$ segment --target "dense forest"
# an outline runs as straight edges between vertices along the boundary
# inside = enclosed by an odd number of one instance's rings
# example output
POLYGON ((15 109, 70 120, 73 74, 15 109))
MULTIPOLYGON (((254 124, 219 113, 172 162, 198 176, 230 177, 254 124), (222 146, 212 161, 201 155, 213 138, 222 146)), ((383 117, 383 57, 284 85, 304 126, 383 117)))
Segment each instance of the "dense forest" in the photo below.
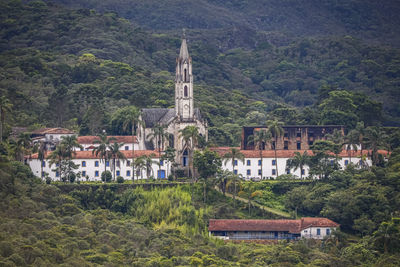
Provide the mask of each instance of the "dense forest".
MULTIPOLYGON (((324 35, 307 35, 303 37, 293 37, 289 34, 278 36, 266 31, 258 31, 240 27, 227 29, 215 27, 211 29, 187 29, 190 53, 193 58, 195 81, 195 103, 207 119, 210 127, 210 142, 219 145, 238 145, 241 126, 246 125, 263 124, 270 117, 279 119, 288 124, 343 124, 351 129, 359 120, 368 125, 400 126, 399 94, 400 54, 396 47, 371 42, 347 35, 328 36, 324 35), (329 90, 349 91, 353 101, 363 113, 343 121, 324 117, 320 105, 329 90)), ((113 119, 118 115, 119 109, 129 105, 140 107, 173 107, 175 59, 177 55, 181 37, 181 30, 153 31, 145 29, 132 18, 133 23, 111 12, 98 13, 94 10, 85 9, 73 10, 64 8, 51 2, 30 1, 26 6, 19 1, 9 1, 1 0, 2 11, 0 22, 1 93, 12 103, 13 109, 4 119, 10 131, 10 126, 59 126, 76 129, 82 134, 95 134, 104 129, 113 134, 121 134, 120 130, 113 128, 113 119)))
MULTIPOLYGON (((399 3, 395 0, 380 2, 369 0, 301 1, 291 0, 233 1, 205 0, 194 1, 82 0, 24 1, 16 0, 0 0, 0 123, 2 135, 0 145, 0 266, 294 266, 397 266, 400 261, 400 130, 400 62, 399 3), (27 134, 11 138, 12 127, 25 126, 30 130, 42 127, 65 127, 84 135, 106 133, 116 135, 131 134, 121 126, 130 107, 174 107, 175 60, 182 39, 182 28, 186 28, 189 50, 193 63, 195 104, 208 121, 210 141, 202 146, 239 146, 242 125, 264 125, 269 121, 290 125, 345 125, 345 136, 331 136, 313 147, 314 155, 306 162, 320 180, 296 179, 284 173, 276 179, 257 182, 239 181, 236 176, 220 170, 223 159, 208 149, 195 151, 194 162, 200 176, 197 182, 184 178, 169 177, 170 181, 147 180, 142 182, 119 179, 103 182, 85 182, 81 176, 57 182, 38 179, 22 161, 35 150, 27 134), (323 240, 280 241, 274 244, 224 242, 208 236, 207 223, 210 218, 298 218, 303 216, 327 217, 340 224, 340 230, 323 240), (371 151, 373 165, 357 167, 351 164, 343 170, 338 167, 338 151, 344 143, 362 144, 371 151), (386 159, 376 152, 383 148, 391 152, 386 159), (233 201, 230 192, 247 201, 233 201)), ((293 169, 301 164, 293 158, 293 169)))

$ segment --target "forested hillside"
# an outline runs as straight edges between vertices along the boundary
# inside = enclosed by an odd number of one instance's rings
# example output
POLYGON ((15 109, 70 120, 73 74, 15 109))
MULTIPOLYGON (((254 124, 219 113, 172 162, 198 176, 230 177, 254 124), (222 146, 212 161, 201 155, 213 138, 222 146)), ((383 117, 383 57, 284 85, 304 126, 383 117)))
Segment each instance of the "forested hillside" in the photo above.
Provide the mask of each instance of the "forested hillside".
MULTIPOLYGON (((76 128, 82 134, 94 134, 105 128, 109 133, 122 134, 112 127, 119 108, 129 105, 140 107, 172 107, 173 103, 175 61, 180 43, 181 30, 161 31, 144 30, 141 26, 146 24, 133 16, 131 22, 112 13, 101 14, 89 9, 70 10, 50 2, 32 1, 25 5, 18 1, 1 0, 0 30, 0 53, 1 93, 13 103, 13 110, 6 120, 8 126, 35 124, 76 128)), ((237 145, 241 125, 263 124, 268 117, 277 117, 287 123, 301 123, 322 124, 329 122, 321 114, 320 106, 326 88, 350 91, 358 99, 369 99, 362 109, 369 110, 370 114, 359 115, 349 127, 354 126, 356 121, 361 120, 367 125, 400 125, 399 100, 400 54, 398 49, 376 44, 348 36, 330 36, 310 35, 294 38, 288 35, 240 27, 203 29, 187 30, 190 54, 193 58, 195 79, 195 102, 209 121, 211 141, 216 144, 237 145)), ((224 7, 230 10, 237 9, 237 3, 224 7)), ((133 6, 138 8, 151 5, 138 4, 133 6)), ((122 2, 115 3, 115 8, 126 3, 122 2)), ((97 8, 104 11, 103 5, 97 8)))

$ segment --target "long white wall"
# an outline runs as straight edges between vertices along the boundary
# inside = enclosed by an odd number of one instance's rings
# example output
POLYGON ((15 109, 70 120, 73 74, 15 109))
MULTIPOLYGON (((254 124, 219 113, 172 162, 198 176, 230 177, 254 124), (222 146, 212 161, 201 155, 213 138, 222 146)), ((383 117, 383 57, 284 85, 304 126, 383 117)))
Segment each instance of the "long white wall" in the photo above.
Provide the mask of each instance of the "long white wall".
MULTIPOLYGON (((84 176, 88 175, 90 181, 101 181, 101 175, 104 170, 104 162, 99 159, 74 159, 73 162, 78 165, 79 165, 79 169, 74 170, 75 173, 81 173, 81 177, 80 180, 87 180, 84 176)), ((131 160, 126 160, 124 161, 120 161, 120 165, 116 167, 116 172, 120 171, 119 172, 119 176, 121 176, 125 179, 132 179, 132 167, 130 166, 131 160)), ((153 171, 151 175, 156 178, 159 169, 165 171, 165 179, 170 174, 171 167, 169 162, 164 161, 162 166, 159 167, 158 164, 154 163, 152 165, 152 169, 153 171)), ((54 163, 50 168, 49 160, 46 160, 42 171, 48 173, 50 178, 55 181, 60 180, 60 177, 56 175, 56 171, 57 167, 54 163)), ((28 163, 35 176, 41 177, 41 164, 40 160, 36 159, 28 160, 28 163)), ((146 179, 151 177, 147 177, 146 170, 142 169, 138 176, 135 173, 135 179, 146 179)), ((112 162, 110 161, 108 167, 107 165, 106 170, 113 172, 112 168, 112 162)), ((159 158, 154 158, 153 160, 158 162, 159 158)), ((135 168, 135 172, 138 170, 135 168)))
MULTIPOLYGON (((255 178, 256 179, 262 179, 277 178, 277 173, 276 171, 278 166, 278 175, 288 174, 286 170, 286 163, 289 158, 277 158, 277 164, 274 164, 276 158, 263 158, 262 175, 260 174, 261 170, 260 158, 245 158, 244 162, 237 160, 237 165, 233 167, 237 174, 243 176, 246 180, 255 178)), ((342 157, 338 162, 341 168, 344 169, 350 162, 354 164, 358 164, 361 159, 354 157, 351 158, 351 162, 349 157, 342 157)), ((222 168, 227 170, 232 171, 232 163, 230 159, 226 164, 223 164, 222 168)), ((299 167, 296 171, 290 169, 290 174, 294 175, 300 178, 300 171, 299 167)), ((308 177, 309 173, 309 167, 305 165, 304 169, 303 178, 308 177)), ((369 158, 366 162, 370 167, 372 163, 369 158)))

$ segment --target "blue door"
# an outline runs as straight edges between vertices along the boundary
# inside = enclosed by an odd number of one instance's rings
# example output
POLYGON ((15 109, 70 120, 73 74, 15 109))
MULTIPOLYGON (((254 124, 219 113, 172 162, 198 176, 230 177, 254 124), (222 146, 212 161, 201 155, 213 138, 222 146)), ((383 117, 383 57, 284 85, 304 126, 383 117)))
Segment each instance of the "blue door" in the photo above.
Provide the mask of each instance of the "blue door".
POLYGON ((165 174, 165 170, 158 170, 158 178, 164 179, 165 177, 166 179, 165 174))

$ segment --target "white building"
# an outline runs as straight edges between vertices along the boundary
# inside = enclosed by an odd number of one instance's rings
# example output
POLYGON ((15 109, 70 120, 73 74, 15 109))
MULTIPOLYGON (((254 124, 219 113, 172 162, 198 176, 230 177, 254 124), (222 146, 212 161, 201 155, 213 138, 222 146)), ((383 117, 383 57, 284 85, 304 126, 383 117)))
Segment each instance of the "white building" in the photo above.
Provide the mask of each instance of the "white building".
MULTIPOLYGON (((82 180, 86 180, 86 176, 91 181, 101 181, 101 173, 107 170, 113 173, 112 160, 105 162, 90 151, 76 151, 72 161, 79 166, 74 172, 80 174, 82 180)), ((135 179, 146 179, 151 177, 160 178, 166 178, 170 174, 171 168, 171 164, 172 163, 160 160, 158 152, 146 150, 134 151, 134 158, 142 156, 151 156, 153 160, 151 173, 148 177, 145 168, 139 169, 135 167, 135 179)), ((35 153, 28 161, 28 163, 34 174, 39 177, 47 173, 52 180, 57 181, 61 179, 55 163, 51 167, 48 159, 44 160, 42 164, 35 153), (42 169, 41 164, 43 165, 43 174, 41 174, 42 169)), ((122 151, 126 158, 126 160, 117 160, 116 165, 116 177, 121 176, 125 179, 132 179, 132 150, 128 151, 122 151)), ((50 152, 46 155, 49 156, 50 152)))
MULTIPOLYGON (((244 163, 240 160, 235 160, 234 165, 234 173, 243 177, 247 180, 251 179, 255 180, 275 178, 279 175, 286 174, 291 174, 300 178, 302 172, 302 177, 304 178, 309 176, 309 167, 305 166, 301 171, 299 168, 296 170, 287 170, 286 165, 288 159, 294 157, 296 151, 303 155, 305 150, 276 150, 277 161, 275 158, 275 154, 274 150, 239 150, 244 156, 244 163), (262 162, 261 159, 261 154, 262 156, 262 162)), ((356 165, 360 165, 360 151, 352 151, 351 157, 348 151, 343 151, 339 155, 340 158, 338 162, 341 168, 344 169, 350 162, 356 165)), ((212 148, 212 150, 217 152, 221 157, 230 152, 231 148, 227 147, 212 148)), ((221 168, 231 171, 233 168, 231 160, 228 160, 221 168)), ((366 158, 365 163, 371 166, 372 162, 370 158, 366 158)), ((311 150, 307 150, 308 156, 313 154, 311 150)), ((364 156, 368 154, 368 151, 363 151, 364 156)), ((385 151, 379 151, 383 154, 388 153, 385 151)))

